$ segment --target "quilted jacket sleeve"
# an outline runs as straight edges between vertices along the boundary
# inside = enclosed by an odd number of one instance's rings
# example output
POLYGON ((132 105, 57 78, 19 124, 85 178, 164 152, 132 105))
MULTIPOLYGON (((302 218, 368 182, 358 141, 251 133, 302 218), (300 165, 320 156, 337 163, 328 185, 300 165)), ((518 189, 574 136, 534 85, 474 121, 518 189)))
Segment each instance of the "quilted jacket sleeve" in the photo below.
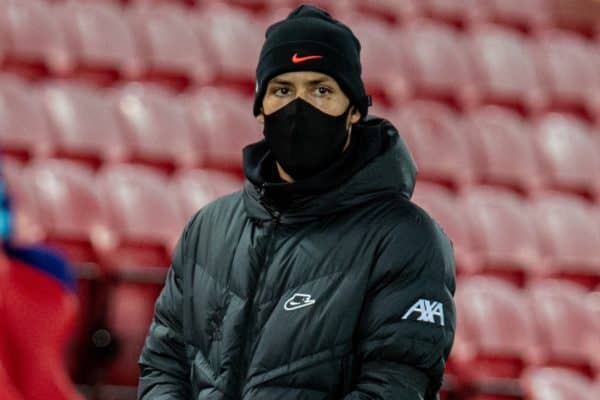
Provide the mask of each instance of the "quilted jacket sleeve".
POLYGON ((399 400, 436 399, 441 385, 445 363, 453 343, 455 328, 455 313, 453 299, 455 287, 454 257, 451 244, 439 227, 420 209, 418 214, 409 219, 413 222, 400 224, 387 239, 376 262, 369 281, 369 292, 365 300, 356 339, 357 347, 358 374, 351 391, 343 400, 399 400))
POLYGON ((155 305, 154 317, 147 336, 146 341, 139 360, 140 372, 140 377, 138 389, 138 400, 182 400, 190 398, 189 365, 187 360, 183 338, 182 317, 182 274, 184 251, 187 227, 176 248, 164 287, 155 305))

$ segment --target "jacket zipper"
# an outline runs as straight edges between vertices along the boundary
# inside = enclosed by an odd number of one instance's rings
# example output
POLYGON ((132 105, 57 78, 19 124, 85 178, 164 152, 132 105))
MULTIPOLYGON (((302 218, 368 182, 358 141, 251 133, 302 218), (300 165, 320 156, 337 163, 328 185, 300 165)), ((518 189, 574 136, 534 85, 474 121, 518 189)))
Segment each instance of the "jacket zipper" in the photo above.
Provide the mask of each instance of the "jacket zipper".
MULTIPOLYGON (((264 204, 267 209, 273 218, 272 221, 273 225, 270 229, 268 242, 264 257, 263 263, 254 292, 249 305, 249 311, 250 315, 246 331, 245 338, 252 338, 252 343, 246 343, 244 349, 242 367, 242 372, 240 376, 242 380, 240 383, 240 395, 239 399, 242 399, 245 394, 245 389, 250 363, 250 358, 254 350, 258 338, 253 337, 255 327, 257 312, 253 309, 262 293, 267 273, 267 268, 271 260, 271 255, 275 241, 274 238, 280 222, 280 213, 267 205, 264 204)), ((264 188, 261 189, 261 197, 264 197, 264 188)))

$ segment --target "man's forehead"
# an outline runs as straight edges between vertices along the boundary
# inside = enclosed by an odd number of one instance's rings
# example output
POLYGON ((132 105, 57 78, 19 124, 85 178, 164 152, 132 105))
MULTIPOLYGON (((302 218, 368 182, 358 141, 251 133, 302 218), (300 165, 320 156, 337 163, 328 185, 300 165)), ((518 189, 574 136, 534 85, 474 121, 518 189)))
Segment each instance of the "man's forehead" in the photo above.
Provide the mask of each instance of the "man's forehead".
POLYGON ((320 72, 310 71, 295 71, 293 72, 287 72, 276 76, 271 79, 268 83, 281 84, 301 84, 330 83, 337 83, 334 78, 326 74, 320 72))

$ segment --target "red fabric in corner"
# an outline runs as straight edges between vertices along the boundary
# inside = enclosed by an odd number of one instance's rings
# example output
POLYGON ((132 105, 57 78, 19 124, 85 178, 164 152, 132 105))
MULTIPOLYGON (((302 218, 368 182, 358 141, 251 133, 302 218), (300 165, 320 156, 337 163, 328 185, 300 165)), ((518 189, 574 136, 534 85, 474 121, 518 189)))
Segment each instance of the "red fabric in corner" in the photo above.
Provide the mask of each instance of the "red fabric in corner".
MULTIPOLYGON (((1 324, 0 337, 4 344, 4 356, 7 361, 5 367, 12 382, 25 400, 78 400, 83 399, 69 378, 64 361, 64 348, 73 330, 78 311, 78 300, 74 293, 66 290, 59 281, 39 270, 17 261, 11 260, 3 279, 1 324)), ((2 379, 0 375, 0 388, 2 388, 2 379)))

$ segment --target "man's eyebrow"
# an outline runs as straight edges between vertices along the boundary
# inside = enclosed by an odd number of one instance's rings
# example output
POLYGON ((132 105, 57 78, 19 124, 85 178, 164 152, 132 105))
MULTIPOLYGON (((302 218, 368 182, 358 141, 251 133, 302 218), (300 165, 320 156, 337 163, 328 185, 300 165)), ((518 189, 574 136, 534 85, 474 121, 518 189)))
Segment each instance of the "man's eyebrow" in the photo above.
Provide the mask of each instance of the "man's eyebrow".
POLYGON ((292 82, 281 79, 274 78, 270 83, 273 84, 287 85, 291 85, 293 84, 292 82))
POLYGON ((333 79, 326 77, 322 77, 324 78, 320 78, 312 80, 311 79, 308 83, 311 85, 313 85, 320 84, 326 82, 331 82, 332 80, 333 79))
MULTIPOLYGON (((313 85, 320 84, 326 82, 331 82, 333 78, 323 77, 311 80, 307 82, 309 85, 313 85)), ((288 85, 292 85, 295 83, 283 79, 275 78, 270 82, 271 84, 288 85)))

